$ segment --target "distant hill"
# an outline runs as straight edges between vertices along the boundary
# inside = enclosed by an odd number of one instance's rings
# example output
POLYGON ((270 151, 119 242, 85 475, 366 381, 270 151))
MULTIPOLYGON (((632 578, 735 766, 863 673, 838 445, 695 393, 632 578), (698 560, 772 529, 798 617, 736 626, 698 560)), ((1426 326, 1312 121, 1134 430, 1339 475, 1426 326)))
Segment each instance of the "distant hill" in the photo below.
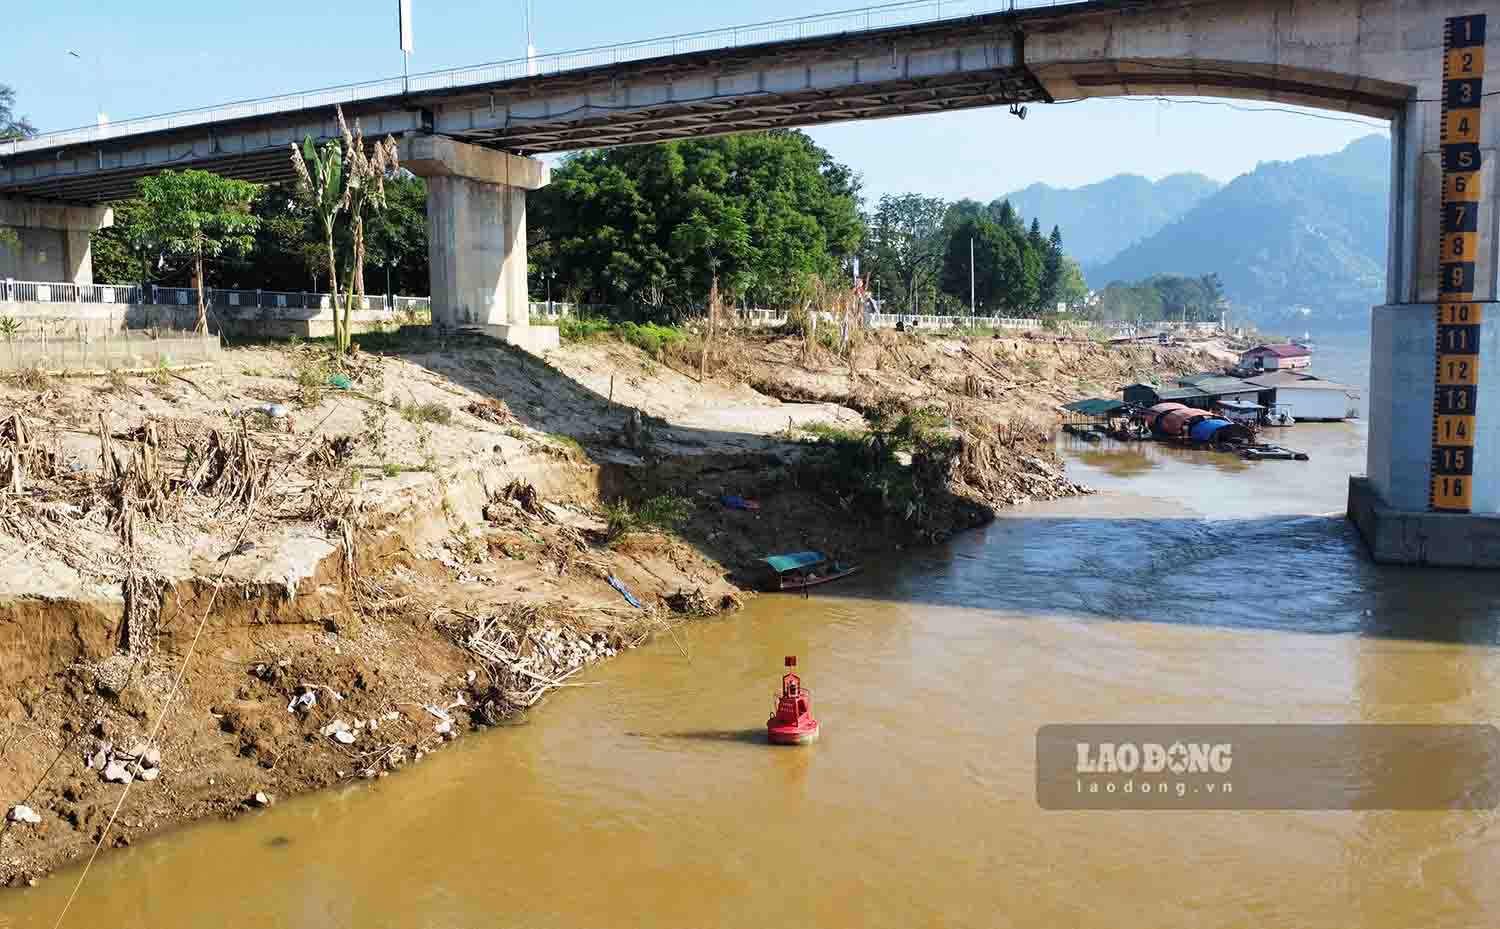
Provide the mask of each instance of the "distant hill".
POLYGON ((1362 320, 1384 294, 1389 174, 1389 142, 1385 136, 1373 135, 1355 141, 1338 153, 1263 164, 1204 198, 1182 216, 1102 265, 1087 269, 1089 285, 1096 288, 1116 280, 1133 281, 1161 272, 1194 276, 1216 271, 1237 314, 1262 322, 1362 320))
POLYGON ((1121 174, 1097 183, 1070 189, 1060 189, 1037 183, 1004 196, 1024 218, 1040 217, 1045 227, 1058 225, 1063 232, 1066 252, 1086 267, 1109 261, 1133 243, 1146 238, 1196 205, 1201 199, 1219 189, 1220 184, 1198 173, 1173 174, 1154 183, 1138 175, 1121 174))

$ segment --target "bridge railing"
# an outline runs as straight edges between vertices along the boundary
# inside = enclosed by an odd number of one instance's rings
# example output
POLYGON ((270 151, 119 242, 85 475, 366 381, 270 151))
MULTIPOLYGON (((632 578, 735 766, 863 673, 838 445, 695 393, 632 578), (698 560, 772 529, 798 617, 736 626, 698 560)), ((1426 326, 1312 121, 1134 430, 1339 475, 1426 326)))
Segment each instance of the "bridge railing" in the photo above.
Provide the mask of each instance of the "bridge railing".
POLYGON ((1085 0, 909 0, 864 8, 730 27, 619 44, 356 83, 42 133, 29 138, 0 142, 0 152, 10 154, 97 141, 108 138, 436 90, 490 83, 667 56, 829 36, 906 25, 917 25, 989 14, 1080 3, 1085 0))
POLYGON ((117 285, 77 284, 62 282, 39 282, 8 280, 0 280, 0 301, 9 302, 66 303, 113 303, 128 304, 141 302, 141 288, 137 285, 117 285))
MULTIPOLYGON (((196 306, 197 289, 185 287, 142 286, 134 284, 81 284, 8 280, 0 280, 0 302, 31 303, 103 303, 196 306)), ((207 288, 204 295, 206 304, 214 306, 277 309, 333 309, 333 296, 327 293, 239 289, 207 288)), ((365 297, 358 309, 406 313, 430 313, 431 297, 376 294, 365 297)))

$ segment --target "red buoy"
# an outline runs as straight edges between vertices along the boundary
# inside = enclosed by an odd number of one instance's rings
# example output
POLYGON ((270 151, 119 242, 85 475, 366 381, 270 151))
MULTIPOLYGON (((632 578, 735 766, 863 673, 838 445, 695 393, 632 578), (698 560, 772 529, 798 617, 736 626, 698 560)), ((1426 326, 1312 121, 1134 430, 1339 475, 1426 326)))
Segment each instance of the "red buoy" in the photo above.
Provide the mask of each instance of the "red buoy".
MULTIPOLYGON (((810 694, 802 688, 800 678, 796 673, 787 672, 782 679, 782 690, 774 713, 767 721, 768 741, 773 744, 793 745, 810 743, 817 740, 819 733, 819 723, 810 713, 810 694)), ((785 667, 796 667, 796 656, 786 656, 785 667)))

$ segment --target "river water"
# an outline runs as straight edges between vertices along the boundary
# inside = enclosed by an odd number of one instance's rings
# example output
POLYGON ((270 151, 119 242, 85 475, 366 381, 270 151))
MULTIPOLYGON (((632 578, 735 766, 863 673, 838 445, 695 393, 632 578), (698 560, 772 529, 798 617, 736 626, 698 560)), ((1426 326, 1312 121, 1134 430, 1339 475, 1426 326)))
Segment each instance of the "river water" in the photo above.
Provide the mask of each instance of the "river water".
MULTIPOLYGON (((1063 445, 1073 475, 1101 489, 1097 495, 1022 507, 942 548, 887 560, 810 598, 764 595, 735 617, 700 623, 593 671, 586 686, 558 693, 527 723, 464 740, 403 773, 376 783, 284 802, 235 822, 198 825, 100 857, 66 924, 161 929, 209 926, 339 927, 903 927, 1492 927, 1500 923, 1500 841, 1494 812, 1054 812, 1037 807, 1034 764, 1037 727, 1058 722, 1491 722, 1500 710, 1500 590, 1493 575, 1375 568, 1341 516, 1348 473, 1363 470, 1363 425, 1295 425, 1278 440, 1311 453, 1311 462, 1257 462, 1146 445, 1063 445), (825 733, 816 746, 771 750, 760 739, 785 654, 797 654, 825 733)), ((66 871, 28 891, 0 895, 0 926, 51 926, 77 872, 66 871)))

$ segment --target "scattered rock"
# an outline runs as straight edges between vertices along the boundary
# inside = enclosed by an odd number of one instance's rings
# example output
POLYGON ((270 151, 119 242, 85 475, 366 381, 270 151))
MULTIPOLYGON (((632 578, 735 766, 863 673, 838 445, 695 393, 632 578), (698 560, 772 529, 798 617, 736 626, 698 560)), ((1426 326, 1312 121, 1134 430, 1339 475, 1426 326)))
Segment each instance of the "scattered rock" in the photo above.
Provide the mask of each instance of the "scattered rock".
POLYGON ((334 739, 342 744, 353 744, 355 740, 355 736, 353 732, 346 729, 334 733, 334 739))
POLYGON ((272 797, 263 792, 257 792, 251 797, 249 802, 252 806, 261 807, 268 807, 274 802, 272 797))
POLYGON ((339 733, 349 730, 349 726, 343 719, 339 718, 334 720, 320 729, 320 734, 326 737, 335 736, 339 733))
POLYGON ((135 666, 134 660, 127 655, 116 654, 103 659, 95 665, 93 670, 94 684, 96 691, 106 696, 117 697, 123 692, 129 683, 135 666))
POLYGON ((141 770, 138 776, 142 781, 154 781, 161 774, 158 768, 151 768, 146 768, 141 770))
POLYGON ((9 809, 8 818, 12 823, 22 823, 35 825, 41 823, 41 816, 28 806, 19 804, 9 809))

